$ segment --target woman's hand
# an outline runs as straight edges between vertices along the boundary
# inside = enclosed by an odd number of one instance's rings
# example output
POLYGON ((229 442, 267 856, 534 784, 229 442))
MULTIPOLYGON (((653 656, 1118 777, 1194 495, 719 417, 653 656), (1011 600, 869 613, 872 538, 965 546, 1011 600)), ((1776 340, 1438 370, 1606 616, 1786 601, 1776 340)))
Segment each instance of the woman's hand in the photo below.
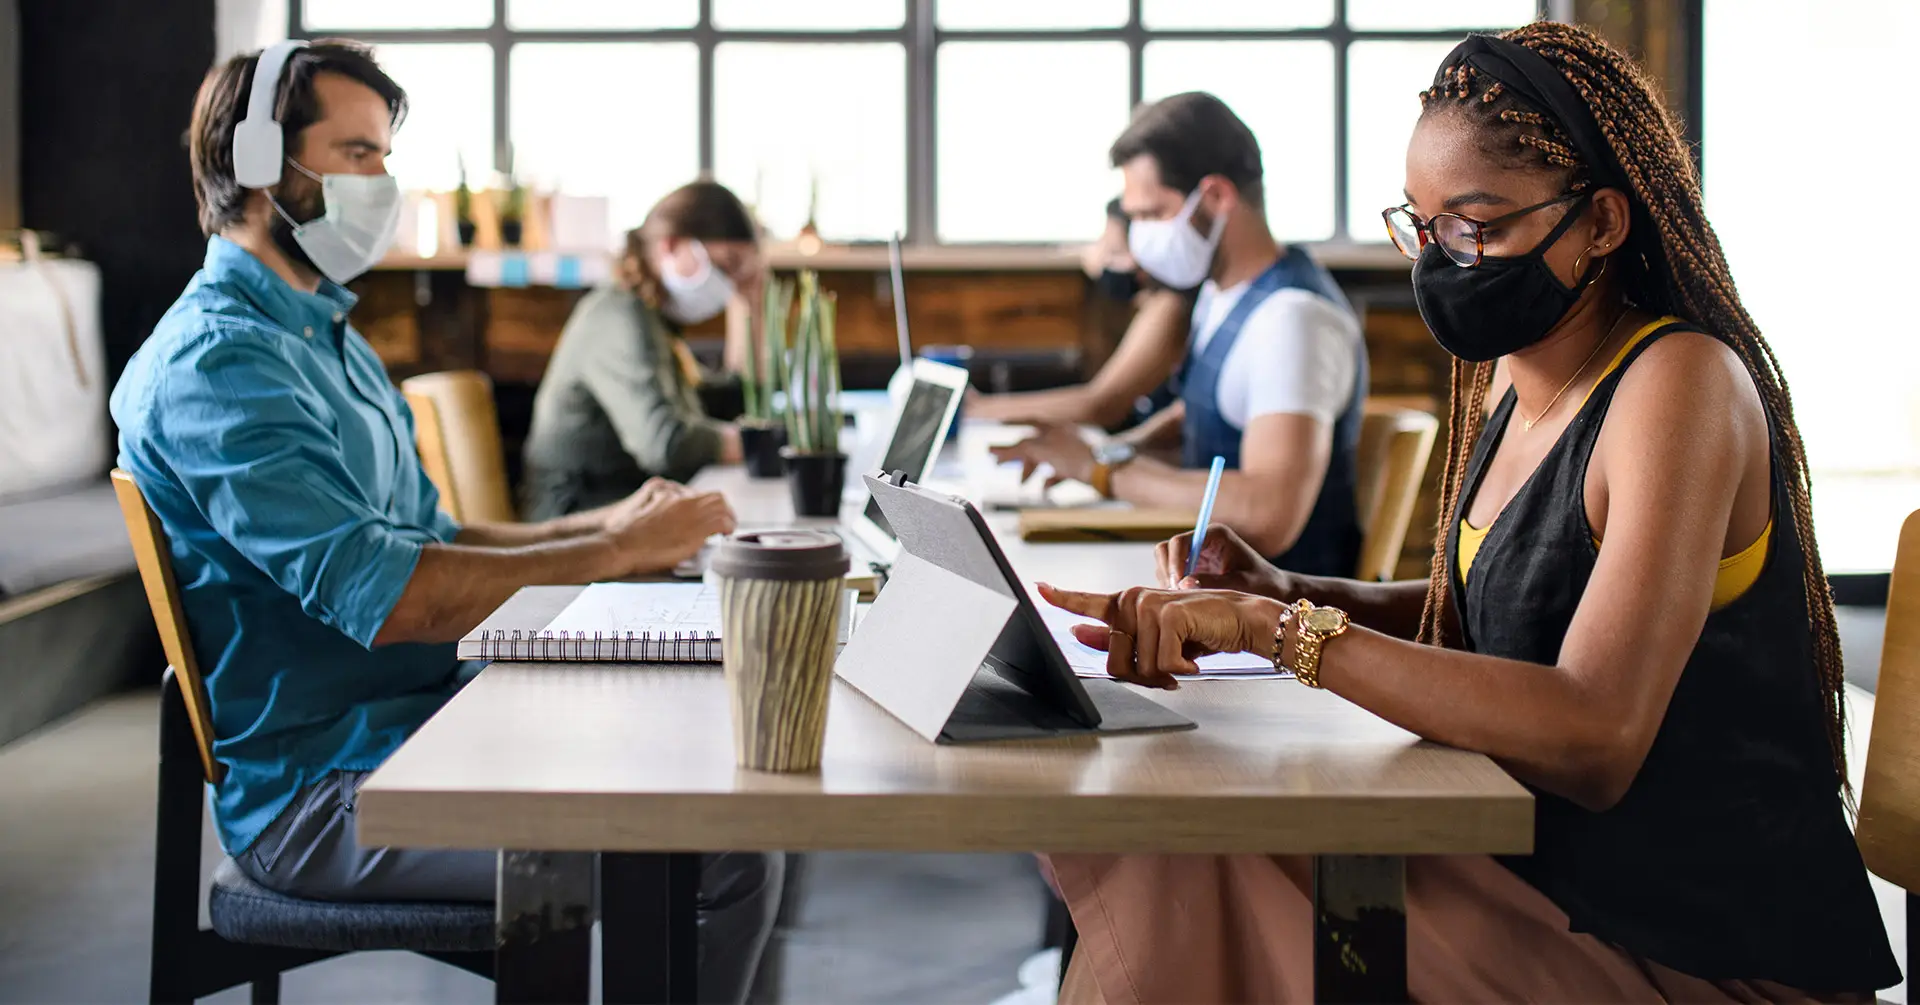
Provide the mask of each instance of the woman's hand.
POLYGON ((1232 530, 1224 525, 1214 524, 1207 529, 1193 577, 1186 576, 1186 568, 1191 552, 1193 533, 1182 533, 1156 547, 1156 565, 1158 581, 1173 589, 1229 590, 1283 600, 1295 600, 1302 592, 1296 578, 1277 568, 1232 530))
POLYGON ((1228 591, 1130 589, 1113 594, 1078 593, 1040 584, 1041 597, 1061 608, 1105 623, 1101 625, 1077 625, 1072 631, 1081 644, 1108 652, 1107 672, 1117 679, 1142 686, 1171 690, 1179 687, 1175 675, 1197 674, 1196 658, 1218 652, 1249 652, 1271 658, 1275 632, 1286 606, 1278 600, 1228 591))

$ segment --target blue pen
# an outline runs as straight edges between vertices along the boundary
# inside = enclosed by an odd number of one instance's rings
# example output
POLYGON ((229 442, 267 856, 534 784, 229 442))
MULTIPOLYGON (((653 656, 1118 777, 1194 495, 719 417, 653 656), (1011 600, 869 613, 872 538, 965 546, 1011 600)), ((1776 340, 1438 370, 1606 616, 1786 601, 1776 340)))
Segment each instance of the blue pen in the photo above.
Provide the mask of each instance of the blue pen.
POLYGON ((1212 462, 1195 529, 1193 535, 1189 559, 1186 568, 1185 577, 1192 577, 1195 573, 1214 505, 1216 500, 1224 468, 1225 457, 1217 455, 1212 462))

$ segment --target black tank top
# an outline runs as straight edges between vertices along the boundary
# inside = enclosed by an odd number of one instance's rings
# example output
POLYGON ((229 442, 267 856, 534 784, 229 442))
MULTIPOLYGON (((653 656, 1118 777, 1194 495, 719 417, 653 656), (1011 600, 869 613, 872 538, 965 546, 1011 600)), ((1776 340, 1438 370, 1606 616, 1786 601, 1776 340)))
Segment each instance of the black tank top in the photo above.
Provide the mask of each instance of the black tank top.
MULTIPOLYGON (((1900 981, 1863 863, 1844 817, 1825 730, 1802 578, 1802 556, 1776 451, 1772 548, 1758 579, 1737 601, 1709 614, 1641 769, 1617 806, 1595 813, 1536 788, 1535 854, 1502 861, 1569 915, 1571 926, 1662 965, 1705 979, 1765 979, 1814 992, 1886 988, 1900 981)), ((1601 382, 1537 469, 1493 523, 1463 585, 1457 571, 1458 529, 1515 406, 1509 389, 1474 448, 1459 506, 1448 522, 1452 593, 1470 651, 1553 666, 1599 554, 1586 515, 1584 488, 1589 459, 1622 374, 1660 337, 1688 327, 1675 324, 1651 333, 1601 382)))

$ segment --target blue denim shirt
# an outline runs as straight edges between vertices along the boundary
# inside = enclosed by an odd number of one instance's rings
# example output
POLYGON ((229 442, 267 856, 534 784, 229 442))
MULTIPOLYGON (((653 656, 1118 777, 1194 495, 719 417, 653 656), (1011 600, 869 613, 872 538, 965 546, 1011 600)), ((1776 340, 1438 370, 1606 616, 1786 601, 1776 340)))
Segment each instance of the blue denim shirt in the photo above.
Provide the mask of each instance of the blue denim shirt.
POLYGON ((303 786, 332 770, 373 769, 450 697, 457 686, 453 645, 370 645, 410 579, 425 543, 451 541, 459 527, 437 509, 437 495, 417 459, 410 412, 369 344, 344 319, 357 298, 324 280, 316 295, 295 290, 239 245, 211 237, 204 266, 129 363, 111 397, 111 411, 120 431, 119 464, 131 473, 165 528, 197 659, 209 690, 217 757, 228 769, 212 800, 222 843, 230 854, 245 850, 303 786))

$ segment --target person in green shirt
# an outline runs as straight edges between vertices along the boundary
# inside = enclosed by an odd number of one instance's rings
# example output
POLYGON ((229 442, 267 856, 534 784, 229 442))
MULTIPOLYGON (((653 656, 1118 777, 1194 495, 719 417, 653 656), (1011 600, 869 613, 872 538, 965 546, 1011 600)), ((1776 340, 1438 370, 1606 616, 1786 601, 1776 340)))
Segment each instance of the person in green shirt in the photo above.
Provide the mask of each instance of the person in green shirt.
POLYGON ((585 510, 627 496, 653 476, 684 482, 710 463, 737 463, 742 455, 737 427, 708 418, 696 394, 701 372, 681 334, 683 326, 698 324, 720 314, 737 294, 752 306, 758 299, 765 270, 752 215, 730 189, 710 181, 696 181, 671 192, 630 232, 613 281, 583 296, 565 325, 535 399, 532 420, 525 446, 520 508, 523 520, 543 520, 585 510))

